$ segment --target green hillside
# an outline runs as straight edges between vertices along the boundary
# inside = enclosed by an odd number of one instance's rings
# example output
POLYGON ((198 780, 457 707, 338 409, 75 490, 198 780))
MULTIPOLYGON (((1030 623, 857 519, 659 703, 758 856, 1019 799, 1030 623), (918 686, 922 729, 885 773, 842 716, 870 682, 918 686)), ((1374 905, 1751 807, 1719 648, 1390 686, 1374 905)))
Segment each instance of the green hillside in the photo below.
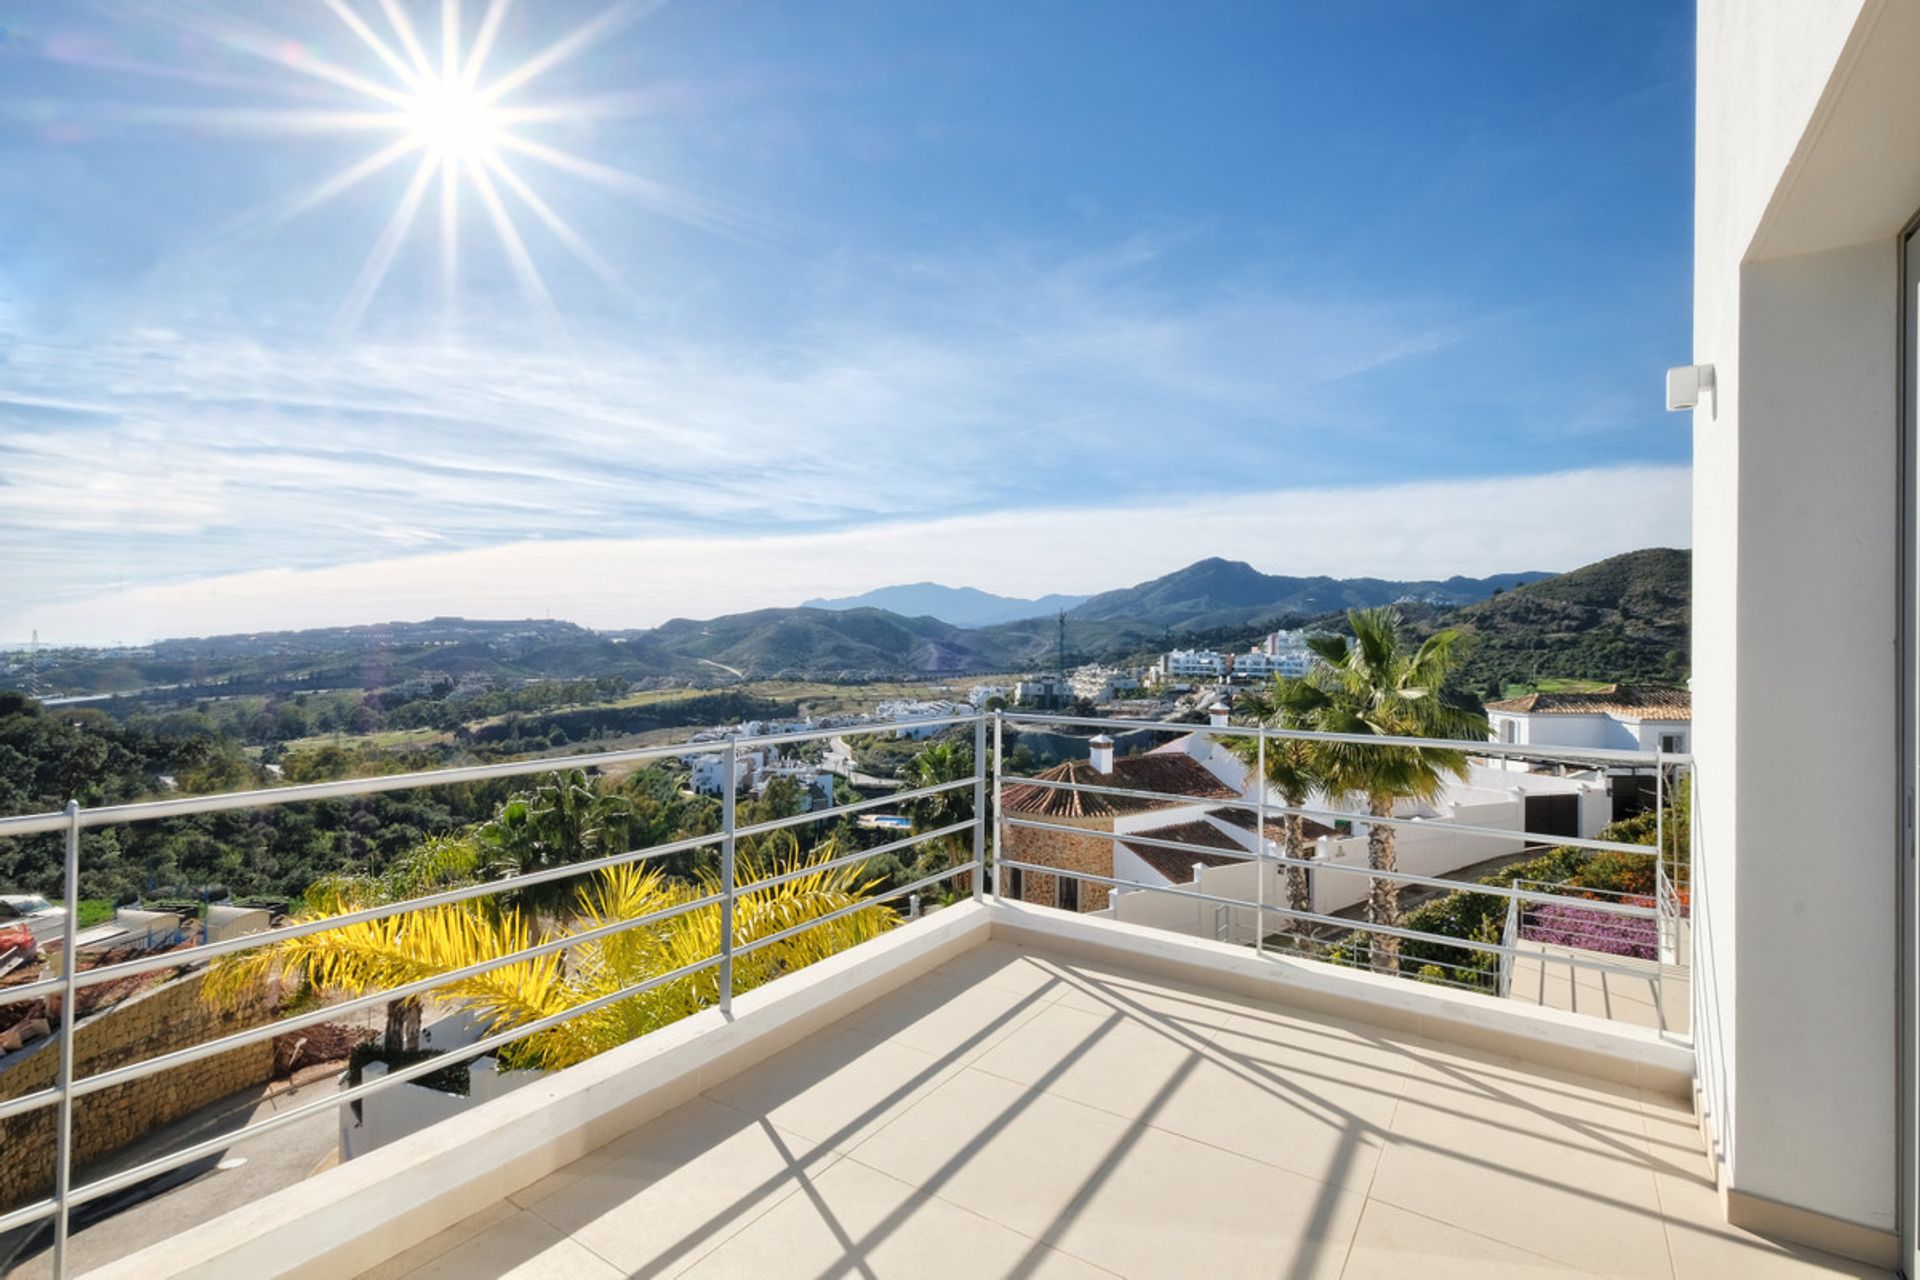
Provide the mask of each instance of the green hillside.
POLYGON ((1690 671, 1691 557, 1686 550, 1650 549, 1617 556, 1436 616, 1435 623, 1460 627, 1472 640, 1463 678, 1471 687, 1495 696, 1514 685, 1537 686, 1544 681, 1653 681, 1682 684, 1690 671))

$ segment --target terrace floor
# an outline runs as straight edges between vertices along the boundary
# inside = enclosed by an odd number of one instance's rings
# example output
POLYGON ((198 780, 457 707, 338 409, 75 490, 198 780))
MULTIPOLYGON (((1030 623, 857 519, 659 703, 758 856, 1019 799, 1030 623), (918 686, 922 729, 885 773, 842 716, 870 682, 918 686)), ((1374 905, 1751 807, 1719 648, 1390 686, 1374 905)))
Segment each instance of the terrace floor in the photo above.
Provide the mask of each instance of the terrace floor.
POLYGON ((1573 1272, 1678 1278, 1883 1273, 1808 1250, 1785 1248, 1725 1225, 1692 1117, 1675 1099, 1349 1022, 1278 1008, 998 942, 979 948, 368 1273, 382 1278, 683 1276, 1127 1277, 1496 1276, 1573 1272))

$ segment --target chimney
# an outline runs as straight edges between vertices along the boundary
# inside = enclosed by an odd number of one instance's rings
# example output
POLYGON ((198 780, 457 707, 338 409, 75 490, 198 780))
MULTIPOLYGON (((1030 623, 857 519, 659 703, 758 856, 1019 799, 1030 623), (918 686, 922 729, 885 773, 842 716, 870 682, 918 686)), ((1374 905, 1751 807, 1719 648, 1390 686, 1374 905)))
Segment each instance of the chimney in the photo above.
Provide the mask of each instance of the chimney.
POLYGON ((1090 755, 1089 759, 1094 770, 1100 774, 1105 775, 1113 773, 1114 755, 1114 739, 1103 733, 1089 740, 1090 755))
POLYGON ((1229 708, 1222 702, 1217 702, 1208 709, 1210 727, 1226 727, 1229 722, 1229 708))

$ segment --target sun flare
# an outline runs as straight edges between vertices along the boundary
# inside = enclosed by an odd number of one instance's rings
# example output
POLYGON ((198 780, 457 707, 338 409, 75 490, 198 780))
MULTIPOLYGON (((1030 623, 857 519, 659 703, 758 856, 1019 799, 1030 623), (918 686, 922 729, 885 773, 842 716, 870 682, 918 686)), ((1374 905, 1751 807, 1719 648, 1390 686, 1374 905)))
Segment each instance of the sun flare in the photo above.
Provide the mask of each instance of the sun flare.
POLYGON ((240 19, 205 21, 196 34, 310 79, 344 100, 334 109, 213 111, 199 117, 207 123, 305 134, 353 131, 396 135, 363 158, 254 214, 276 224, 304 215, 395 166, 412 166, 394 209, 336 312, 336 329, 355 330, 378 293, 436 185, 442 302, 450 314, 458 293, 465 203, 477 204, 512 274, 530 302, 557 324, 559 314, 515 215, 528 216, 560 247, 623 297, 631 292, 625 278, 538 191, 522 168, 531 165, 610 190, 663 216, 723 234, 756 238, 754 219, 708 200, 561 148, 537 136, 542 126, 630 115, 648 108, 644 91, 536 102, 525 95, 535 82, 657 6, 659 0, 619 0, 504 71, 489 76, 489 64, 513 0, 491 0, 468 36, 462 0, 439 0, 436 20, 417 26, 404 0, 322 0, 358 43, 349 57, 337 59, 240 19), (437 39, 437 57, 430 56, 422 32, 437 39))

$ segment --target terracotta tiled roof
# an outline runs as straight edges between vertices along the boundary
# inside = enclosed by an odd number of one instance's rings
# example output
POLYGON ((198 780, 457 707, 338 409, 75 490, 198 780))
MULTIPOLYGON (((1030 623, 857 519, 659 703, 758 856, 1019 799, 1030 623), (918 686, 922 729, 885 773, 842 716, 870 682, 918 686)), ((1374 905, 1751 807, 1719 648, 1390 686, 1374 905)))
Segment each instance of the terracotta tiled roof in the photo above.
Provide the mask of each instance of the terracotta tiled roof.
POLYGON ((1188 756, 1148 754, 1117 758, 1111 774, 1099 774, 1088 761, 1069 761, 1036 775, 1041 780, 1166 793, 1168 799, 1154 801, 1107 795, 1082 790, 1015 784, 1006 787, 1001 801, 1008 811, 1030 815, 1065 817, 1104 817, 1168 807, 1189 799, 1216 800, 1236 797, 1236 793, 1208 770, 1188 756))
MULTIPOLYGON (((1230 865, 1247 859, 1229 854, 1211 854, 1181 849, 1172 849, 1122 840, 1122 845, 1173 883, 1184 883, 1192 878, 1192 868, 1197 863, 1210 867, 1230 865)), ((1132 833, 1138 836, 1247 852, 1236 840, 1203 819, 1132 833)))
POLYGON ((1690 720, 1690 693, 1686 690, 1656 686, 1613 684, 1591 692, 1539 692, 1485 704, 1488 710, 1532 714, 1615 714, 1650 720, 1690 720))
MULTIPOLYGON (((1232 808, 1221 808, 1209 811, 1208 816, 1231 824, 1251 832, 1255 823, 1254 812, 1232 808)), ((1302 819, 1303 838, 1309 842, 1324 836, 1335 836, 1339 834, 1336 829, 1311 819, 1302 819)), ((1269 818, 1266 827, 1267 839, 1277 842, 1284 842, 1286 836, 1283 818, 1269 818)))

